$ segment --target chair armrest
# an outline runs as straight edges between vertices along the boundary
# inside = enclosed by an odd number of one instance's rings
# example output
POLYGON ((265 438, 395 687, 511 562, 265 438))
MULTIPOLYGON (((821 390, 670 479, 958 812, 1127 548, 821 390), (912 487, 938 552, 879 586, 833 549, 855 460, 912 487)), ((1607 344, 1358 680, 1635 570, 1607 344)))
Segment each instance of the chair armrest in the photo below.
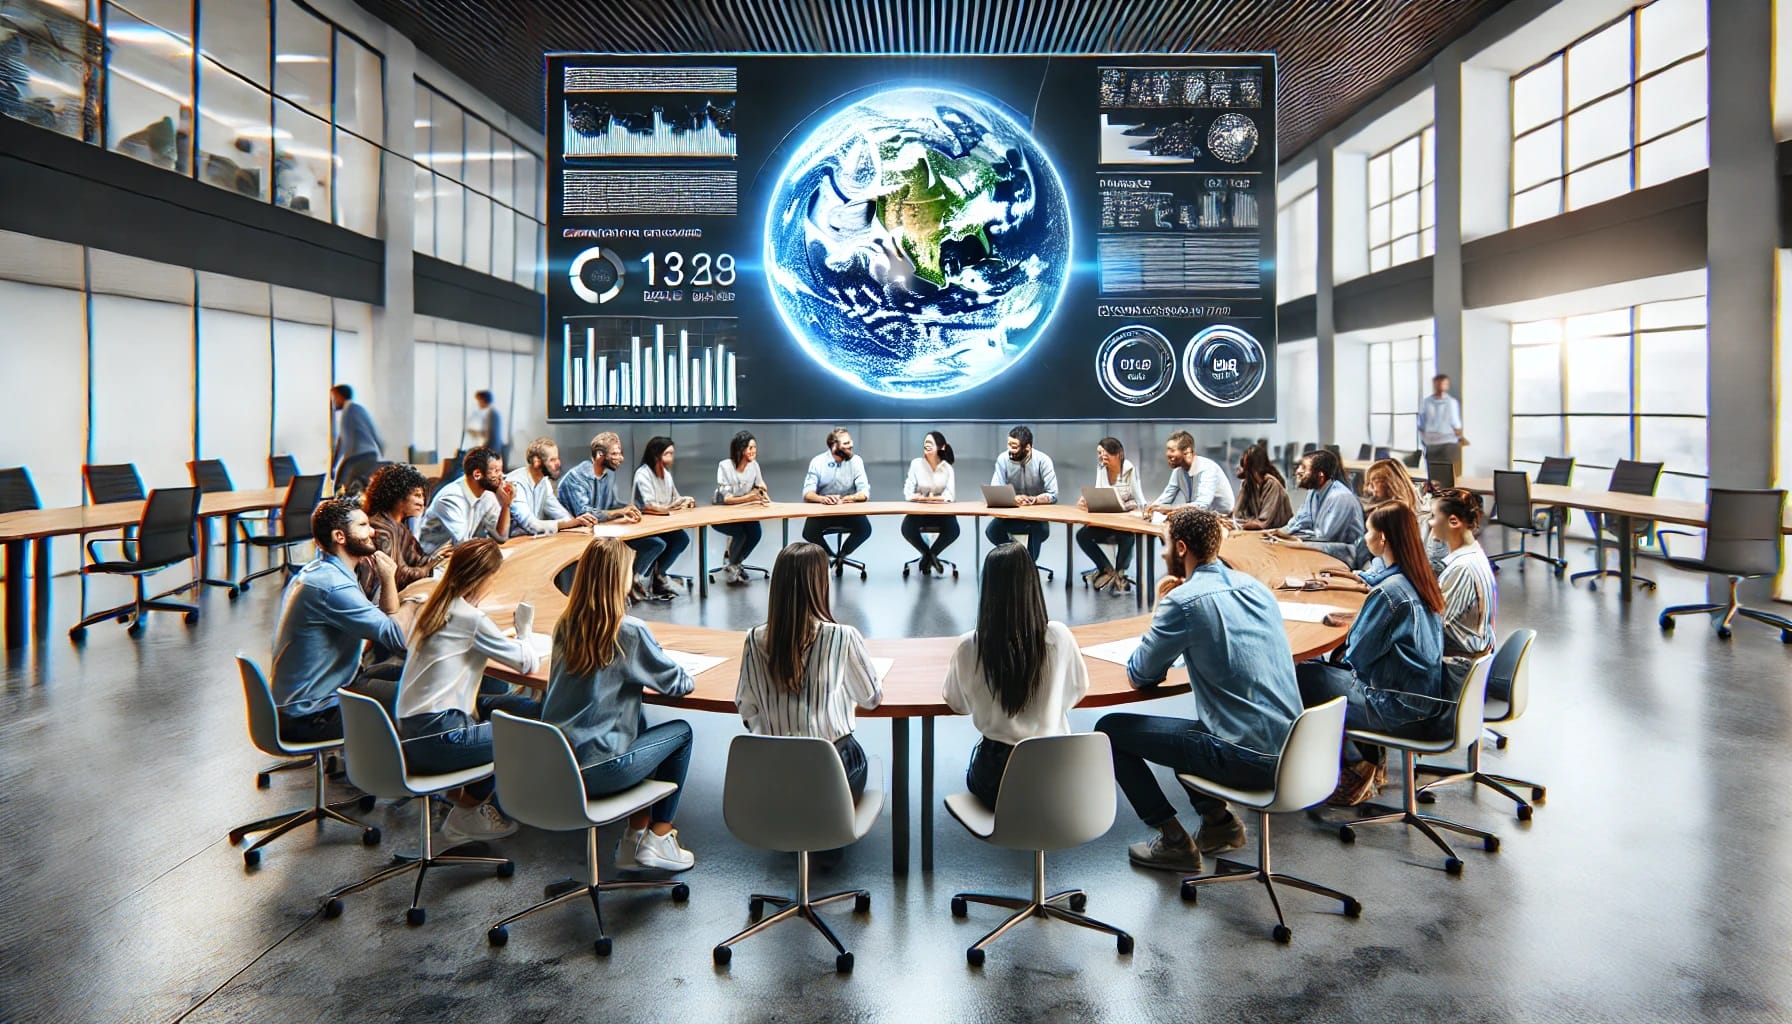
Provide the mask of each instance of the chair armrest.
POLYGON ((1688 530, 1672 529, 1663 529, 1655 531, 1656 542, 1664 557, 1672 557, 1666 539, 1669 536, 1673 535, 1691 537, 1697 537, 1696 533, 1688 530))
POLYGON ((135 540, 129 537, 103 538, 86 541, 86 549, 89 563, 105 561, 99 554, 97 550, 100 545, 107 544, 116 544, 120 546, 121 560, 130 561, 135 559, 135 540))

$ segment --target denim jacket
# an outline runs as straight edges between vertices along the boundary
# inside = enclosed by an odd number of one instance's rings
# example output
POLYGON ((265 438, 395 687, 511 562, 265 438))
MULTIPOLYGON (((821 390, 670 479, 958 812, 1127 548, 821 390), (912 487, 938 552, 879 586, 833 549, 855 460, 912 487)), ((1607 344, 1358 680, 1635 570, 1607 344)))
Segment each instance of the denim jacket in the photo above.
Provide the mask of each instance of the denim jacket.
POLYGON ((551 660, 550 679, 542 704, 541 720, 556 725, 566 735, 581 767, 589 767, 624 753, 632 746, 643 727, 643 686, 673 698, 691 692, 695 680, 665 653, 644 623, 634 617, 624 617, 618 639, 622 649, 608 665, 584 676, 570 672, 558 651, 551 660))
POLYGON ((338 704, 336 690, 351 683, 356 676, 363 641, 371 641, 390 650, 404 650, 407 638, 398 623, 369 601, 352 571, 335 555, 322 554, 305 565, 290 583, 284 595, 274 644, 270 688, 280 713, 294 718, 326 710, 338 704))
POLYGON ((1448 695, 1443 667, 1443 640, 1441 618, 1424 604, 1414 587, 1396 567, 1384 572, 1370 593, 1349 632, 1344 646, 1343 662, 1352 670, 1362 687, 1365 699, 1388 724, 1407 724, 1444 717, 1454 709, 1454 699, 1448 695))

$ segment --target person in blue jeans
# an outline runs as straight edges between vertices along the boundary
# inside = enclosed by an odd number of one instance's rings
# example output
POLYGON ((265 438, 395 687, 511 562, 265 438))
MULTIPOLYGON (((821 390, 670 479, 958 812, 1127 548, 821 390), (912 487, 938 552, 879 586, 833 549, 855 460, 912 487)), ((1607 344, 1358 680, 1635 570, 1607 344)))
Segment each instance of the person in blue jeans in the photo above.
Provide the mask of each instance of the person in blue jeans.
POLYGON ((645 810, 632 813, 617 848, 616 865, 619 870, 685 871, 694 865, 694 856, 681 846, 673 824, 691 756, 692 730, 686 721, 675 719, 649 727, 643 709, 643 686, 676 698, 692 691, 694 679, 665 653, 643 622, 625 614, 633 574, 634 552, 615 538, 599 538, 589 544, 578 560, 567 605, 554 630, 550 675, 541 717, 564 732, 578 760, 587 795, 594 798, 622 792, 649 778, 681 786, 645 810))
MULTIPOLYGON (((1008 433, 1006 453, 996 457, 990 484, 1013 486, 1017 506, 1056 504, 1058 493, 1055 466, 1050 456, 1034 448, 1032 430, 1019 424, 1008 433)), ((1043 545, 1050 533, 1050 524, 1042 520, 1029 520, 994 517, 985 526, 985 535, 993 546, 1011 542, 1017 534, 1024 536, 1029 555, 1037 562, 1043 545)))
POLYGON ((1151 772, 1151 762, 1227 785, 1253 789, 1271 787, 1281 748, 1302 708, 1291 652, 1275 595, 1255 578, 1227 567, 1217 559, 1224 533, 1220 518, 1212 512, 1186 505, 1170 514, 1165 577, 1159 584, 1152 623, 1126 665, 1130 684, 1140 690, 1160 685, 1178 658, 1183 659, 1200 718, 1189 719, 1133 714, 1109 714, 1095 725, 1112 743, 1117 780, 1138 816, 1158 833, 1129 847, 1130 860, 1143 867, 1189 873, 1202 871, 1202 853, 1236 849, 1244 844, 1243 824, 1222 800, 1202 795, 1191 800, 1202 821, 1198 836, 1189 835, 1151 772))

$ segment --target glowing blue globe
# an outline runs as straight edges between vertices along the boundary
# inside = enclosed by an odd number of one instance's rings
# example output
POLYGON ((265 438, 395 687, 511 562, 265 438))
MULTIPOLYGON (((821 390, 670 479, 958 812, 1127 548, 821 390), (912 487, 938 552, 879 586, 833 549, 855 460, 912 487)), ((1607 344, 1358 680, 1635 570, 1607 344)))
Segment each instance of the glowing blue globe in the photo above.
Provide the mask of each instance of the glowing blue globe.
POLYGON ((1056 169, 1015 117, 985 99, 937 88, 907 86, 862 98, 829 116, 799 145, 774 188, 766 222, 764 260, 773 301, 799 345, 822 366, 859 388, 895 399, 939 399, 970 390, 996 377, 1021 359, 1050 322, 1069 272, 1072 244, 1069 206, 1056 169))

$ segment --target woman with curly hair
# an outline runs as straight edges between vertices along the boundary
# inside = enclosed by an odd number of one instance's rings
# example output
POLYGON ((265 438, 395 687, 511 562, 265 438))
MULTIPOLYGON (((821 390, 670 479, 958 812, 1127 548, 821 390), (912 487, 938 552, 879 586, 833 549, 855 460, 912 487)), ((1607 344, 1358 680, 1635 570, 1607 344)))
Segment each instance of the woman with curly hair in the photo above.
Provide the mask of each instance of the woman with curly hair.
MULTIPOLYGON (((401 591, 415 581, 428 577, 447 554, 446 548, 435 559, 426 554, 405 521, 422 515, 427 501, 427 481, 414 467, 403 463, 391 463, 380 467, 372 476, 363 495, 364 508, 374 531, 374 543, 377 549, 386 553, 396 564, 395 583, 401 591)), ((371 570, 370 558, 357 567, 357 575, 363 589, 370 599, 377 599, 378 577, 371 570)))

